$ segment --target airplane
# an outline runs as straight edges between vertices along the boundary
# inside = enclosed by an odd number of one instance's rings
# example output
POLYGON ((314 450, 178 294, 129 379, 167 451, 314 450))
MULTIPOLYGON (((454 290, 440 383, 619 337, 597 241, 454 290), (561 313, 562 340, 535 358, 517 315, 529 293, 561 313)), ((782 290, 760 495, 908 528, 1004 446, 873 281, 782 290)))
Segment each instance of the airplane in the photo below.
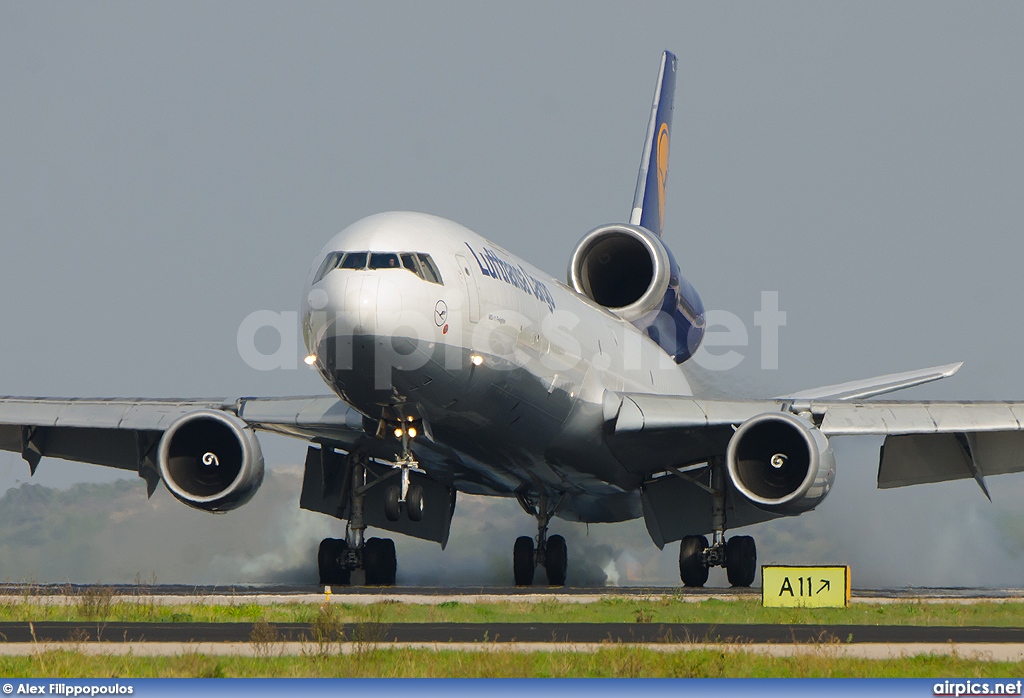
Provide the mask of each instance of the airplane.
POLYGON ((299 507, 347 521, 345 538, 322 540, 317 551, 320 583, 348 585, 359 570, 366 585, 395 585, 398 562, 393 539, 366 535, 369 527, 447 544, 458 493, 514 498, 537 523, 537 534, 514 540, 511 567, 516 585, 531 585, 541 566, 550 585, 565 585, 569 558, 565 538, 547 533, 552 517, 591 523, 642 519, 658 548, 679 540, 679 575, 684 586, 703 587, 712 567, 724 567, 731 585, 751 586, 757 573, 755 540, 726 531, 812 510, 827 497, 835 481, 836 463, 829 439, 847 435, 883 435, 877 482, 882 489, 973 477, 988 497, 986 476, 1024 470, 1024 402, 881 402, 870 398, 954 375, 959 363, 794 392, 771 399, 711 395, 694 378, 689 364, 708 327, 703 303, 662 238, 677 58, 667 50, 662 56, 629 222, 601 225, 581 237, 569 261, 567 283, 560 282, 500 246, 449 220, 422 213, 398 211, 376 214, 355 222, 330 239, 311 263, 300 314, 308 364, 318 372, 333 395, 261 398, 169 399, 0 398, 0 448, 21 454, 33 474, 44 456, 134 471, 145 480, 150 497, 161 483, 184 505, 220 514, 248 503, 263 482, 264 461, 257 432, 281 434, 308 441, 299 507))

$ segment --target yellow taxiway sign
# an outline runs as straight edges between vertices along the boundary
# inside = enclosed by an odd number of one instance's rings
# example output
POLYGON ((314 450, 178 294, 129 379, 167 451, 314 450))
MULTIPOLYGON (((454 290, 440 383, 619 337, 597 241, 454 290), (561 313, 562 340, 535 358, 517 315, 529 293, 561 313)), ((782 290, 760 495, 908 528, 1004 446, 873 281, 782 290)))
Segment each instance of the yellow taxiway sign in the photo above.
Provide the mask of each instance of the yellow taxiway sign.
POLYGON ((850 605, 850 566, 762 566, 762 602, 764 607, 842 607, 850 605))

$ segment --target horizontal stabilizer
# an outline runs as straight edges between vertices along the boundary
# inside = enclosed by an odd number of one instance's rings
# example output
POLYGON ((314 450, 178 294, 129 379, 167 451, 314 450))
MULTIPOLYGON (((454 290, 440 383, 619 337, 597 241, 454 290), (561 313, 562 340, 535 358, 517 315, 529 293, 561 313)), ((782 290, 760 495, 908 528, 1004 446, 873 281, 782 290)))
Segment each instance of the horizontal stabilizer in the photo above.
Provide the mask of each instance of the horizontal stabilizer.
POLYGON ((850 400, 863 399, 912 387, 934 381, 954 375, 962 365, 962 361, 952 364, 885 375, 867 379, 820 387, 773 398, 779 400, 797 400, 801 401, 824 400, 850 400))

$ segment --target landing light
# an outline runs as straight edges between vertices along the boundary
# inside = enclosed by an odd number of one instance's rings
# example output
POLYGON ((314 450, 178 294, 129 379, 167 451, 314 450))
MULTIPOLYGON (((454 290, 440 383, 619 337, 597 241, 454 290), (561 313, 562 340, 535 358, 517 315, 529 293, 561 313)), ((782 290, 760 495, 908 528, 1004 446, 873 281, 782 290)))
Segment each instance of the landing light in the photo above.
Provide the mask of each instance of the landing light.
POLYGON ((415 438, 417 434, 417 431, 415 427, 409 427, 408 432, 409 437, 411 438, 415 438))
POLYGON ((315 364, 317 360, 317 356, 314 354, 310 354, 304 358, 304 363, 310 366, 315 364))
POLYGON ((394 434, 396 438, 401 438, 402 434, 403 433, 401 428, 397 428, 394 430, 394 434))
POLYGON ((473 354, 470 358, 471 363, 475 366, 480 366, 483 362, 483 358, 481 355, 473 354))

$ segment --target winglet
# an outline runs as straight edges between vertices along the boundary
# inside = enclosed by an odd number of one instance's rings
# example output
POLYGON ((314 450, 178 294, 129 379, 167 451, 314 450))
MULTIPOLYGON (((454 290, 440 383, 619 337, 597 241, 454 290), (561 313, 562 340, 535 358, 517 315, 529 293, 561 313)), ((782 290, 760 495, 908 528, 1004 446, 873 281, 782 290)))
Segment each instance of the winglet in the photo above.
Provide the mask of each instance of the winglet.
POLYGON ((934 381, 954 375, 964 363, 958 362, 946 365, 887 375, 861 380, 816 388, 774 398, 780 400, 800 400, 804 401, 829 399, 842 401, 868 398, 934 381))
POLYGON ((668 171, 670 130, 674 99, 677 59, 671 52, 665 51, 663 55, 641 162, 630 221, 631 225, 639 225, 661 236, 664 222, 665 200, 665 187, 668 171))

